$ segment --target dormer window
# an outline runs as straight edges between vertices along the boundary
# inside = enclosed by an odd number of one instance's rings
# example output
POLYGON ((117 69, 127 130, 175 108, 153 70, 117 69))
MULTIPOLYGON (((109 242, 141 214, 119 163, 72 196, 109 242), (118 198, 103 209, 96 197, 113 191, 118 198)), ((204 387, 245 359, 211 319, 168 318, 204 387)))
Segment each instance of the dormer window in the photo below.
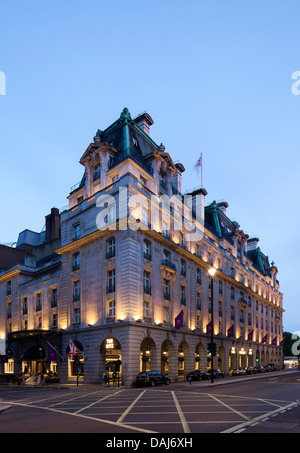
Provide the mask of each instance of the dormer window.
POLYGON ((94 167, 93 172, 93 181, 95 181, 99 179, 100 179, 100 164, 98 164, 94 167))

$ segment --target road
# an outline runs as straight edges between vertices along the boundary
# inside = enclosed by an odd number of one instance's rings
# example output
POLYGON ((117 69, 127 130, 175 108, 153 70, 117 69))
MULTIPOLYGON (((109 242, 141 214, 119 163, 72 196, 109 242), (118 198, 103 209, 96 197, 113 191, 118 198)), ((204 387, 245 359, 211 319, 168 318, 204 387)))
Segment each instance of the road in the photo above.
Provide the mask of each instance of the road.
POLYGON ((150 435, 160 434, 187 435, 195 433, 276 433, 300 433, 300 373, 286 372, 284 374, 276 373, 269 373, 250 380, 241 378, 225 378, 212 384, 208 381, 197 383, 174 383, 169 386, 161 386, 153 388, 105 388, 101 386, 84 386, 74 387, 62 386, 38 388, 22 387, 0 387, 0 433, 87 433, 126 434, 134 436, 145 434, 150 435))

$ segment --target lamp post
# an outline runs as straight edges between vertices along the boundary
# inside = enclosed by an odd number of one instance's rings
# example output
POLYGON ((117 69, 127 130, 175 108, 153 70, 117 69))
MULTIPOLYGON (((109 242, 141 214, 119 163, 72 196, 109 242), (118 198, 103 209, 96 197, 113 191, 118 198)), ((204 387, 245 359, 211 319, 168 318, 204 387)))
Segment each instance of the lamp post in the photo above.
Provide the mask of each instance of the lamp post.
POLYGON ((211 356, 211 383, 214 383, 213 368, 214 346, 213 348, 214 330, 214 305, 213 301, 214 301, 213 297, 214 277, 216 270, 215 268, 211 267, 208 271, 209 274, 211 279, 211 344, 210 348, 211 356))

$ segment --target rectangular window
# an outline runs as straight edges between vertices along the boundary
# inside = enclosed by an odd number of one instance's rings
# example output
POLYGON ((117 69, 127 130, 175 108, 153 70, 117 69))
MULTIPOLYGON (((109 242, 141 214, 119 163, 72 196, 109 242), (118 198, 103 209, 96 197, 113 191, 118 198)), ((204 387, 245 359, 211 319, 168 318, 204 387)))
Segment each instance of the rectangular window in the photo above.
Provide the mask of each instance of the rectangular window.
POLYGON ((80 324, 80 308, 74 308, 73 313, 73 323, 76 324, 80 324))
POLYGON ((144 301, 143 312, 143 314, 144 318, 149 319, 152 317, 151 314, 151 303, 148 301, 144 301))
POLYGON ((23 297, 23 305, 22 307, 23 315, 27 315, 28 311, 28 300, 26 296, 24 299, 23 297))
POLYGON ((201 310, 201 295, 198 291, 197 293, 196 300, 196 304, 197 310, 201 310))
POLYGON ((12 291, 12 286, 11 281, 8 281, 7 284, 7 296, 11 295, 12 291))
POLYGON ((202 284, 201 269, 199 268, 197 268, 197 284, 201 284, 200 285, 202 284))
POLYGON ((115 316, 115 311, 116 307, 115 304, 115 300, 111 300, 107 302, 107 317, 110 318, 114 318, 115 316))
POLYGON ((170 301, 170 281, 168 279, 164 279, 163 284, 163 291, 164 299, 170 301))
POLYGON ((11 319, 12 315, 11 303, 9 302, 7 305, 7 319, 11 319))
POLYGON ((57 313, 52 313, 52 327, 55 327, 56 329, 57 325, 57 313))
POLYGON ((51 308, 53 308, 57 307, 57 288, 53 288, 51 292, 51 308))
POLYGON ((235 297, 235 288, 231 286, 231 299, 233 299, 234 301, 235 297))
POLYGON ((180 301, 181 305, 186 305, 186 290, 185 286, 181 285, 180 288, 180 301))
POLYGON ((95 181, 99 179, 100 179, 100 164, 99 164, 95 165, 95 166, 93 170, 93 181, 95 181))
POLYGON ((107 271, 107 294, 116 292, 115 291, 115 269, 111 269, 113 270, 107 271))
POLYGON ((80 253, 78 252, 73 255, 73 271, 79 270, 80 268, 80 253))
POLYGON ((170 311, 169 307, 165 305, 164 308, 163 314, 164 318, 164 323, 169 323, 170 321, 170 311))
POLYGON ((80 300, 80 281, 78 280, 73 283, 73 302, 79 302, 80 300))
POLYGON ((222 303, 223 302, 219 302, 219 316, 222 317, 223 316, 222 303))
POLYGON ((219 294, 222 295, 223 293, 223 284, 222 280, 219 280, 219 294))
POLYGON ((78 240, 80 237, 80 225, 79 223, 75 225, 74 225, 73 229, 74 237, 73 235, 74 240, 78 240))
POLYGON ((36 296, 36 311, 41 311, 42 307, 42 297, 41 293, 37 293, 36 296))
POLYGON ((109 259, 115 257, 115 238, 112 238, 107 241, 106 258, 107 259, 109 259))
POLYGON ((143 282, 144 288, 144 294, 152 295, 151 294, 151 273, 147 271, 144 270, 143 282))

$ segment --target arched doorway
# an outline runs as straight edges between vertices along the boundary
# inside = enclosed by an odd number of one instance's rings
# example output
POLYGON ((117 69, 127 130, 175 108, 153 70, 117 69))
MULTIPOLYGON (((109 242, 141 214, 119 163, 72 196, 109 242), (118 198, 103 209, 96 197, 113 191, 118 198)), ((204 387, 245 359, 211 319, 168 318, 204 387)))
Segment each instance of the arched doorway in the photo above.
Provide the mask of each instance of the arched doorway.
POLYGON ((152 371, 156 371, 155 367, 156 359, 156 345, 153 339, 149 337, 147 337, 142 341, 140 349, 140 372, 144 372, 152 370, 152 371))
POLYGON ((174 364, 174 347, 171 341, 167 339, 162 343, 161 350, 161 372, 166 375, 169 376, 171 375, 169 374, 173 374, 172 371, 174 364))
POLYGON ((100 350, 102 357, 105 361, 104 365, 104 369, 108 375, 110 380, 121 379, 122 375, 122 353, 121 346, 118 340, 114 337, 110 337, 105 339, 102 343, 100 350))
POLYGON ((194 369, 197 370, 203 370, 203 372, 206 368, 205 351, 203 344, 202 346, 202 343, 198 343, 198 344, 195 349, 195 362, 194 369))
POLYGON ((223 372, 225 372, 225 350, 224 346, 220 346, 218 350, 217 359, 217 364, 215 364, 215 367, 219 370, 223 372))

